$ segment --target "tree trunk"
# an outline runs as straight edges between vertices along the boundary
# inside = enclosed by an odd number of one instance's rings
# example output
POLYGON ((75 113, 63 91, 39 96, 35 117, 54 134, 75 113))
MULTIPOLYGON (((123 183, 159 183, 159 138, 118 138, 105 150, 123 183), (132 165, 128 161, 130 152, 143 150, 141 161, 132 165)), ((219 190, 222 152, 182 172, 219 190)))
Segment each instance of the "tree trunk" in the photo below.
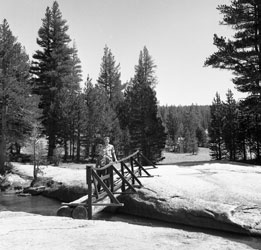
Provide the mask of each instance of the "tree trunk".
POLYGON ((0 172, 2 175, 5 171, 6 153, 6 112, 7 108, 5 100, 3 98, 2 102, 1 117, 1 133, 0 150, 0 172))
POLYGON ((50 134, 49 137, 48 152, 48 158, 51 162, 53 157, 55 146, 56 148, 55 143, 55 136, 54 134, 50 134))
POLYGON ((68 150, 67 141, 65 138, 64 143, 64 161, 67 161, 68 155, 68 150))
POLYGON ((247 159, 246 150, 246 143, 244 138, 243 143, 243 153, 244 161, 248 160, 247 159))
POLYGON ((74 161, 75 151, 75 140, 74 131, 75 125, 74 127, 74 122, 73 120, 73 124, 72 137, 72 161, 74 161))
POLYGON ((36 157, 36 140, 34 140, 33 143, 33 161, 34 165, 33 176, 33 180, 36 181, 37 179, 37 172, 36 157))
POLYGON ((259 139, 260 141, 259 134, 259 118, 257 113, 256 118, 256 146, 257 144, 256 149, 256 159, 259 163, 260 159, 260 143, 259 139))
POLYGON ((16 153, 16 154, 20 155, 21 151, 21 146, 17 143, 15 143, 16 153))
POLYGON ((221 143, 219 143, 218 148, 218 160, 221 160, 222 158, 222 154, 221 143))
POLYGON ((77 152, 76 159, 78 163, 80 160, 80 149, 81 145, 80 140, 80 132, 78 128, 77 141, 77 152))

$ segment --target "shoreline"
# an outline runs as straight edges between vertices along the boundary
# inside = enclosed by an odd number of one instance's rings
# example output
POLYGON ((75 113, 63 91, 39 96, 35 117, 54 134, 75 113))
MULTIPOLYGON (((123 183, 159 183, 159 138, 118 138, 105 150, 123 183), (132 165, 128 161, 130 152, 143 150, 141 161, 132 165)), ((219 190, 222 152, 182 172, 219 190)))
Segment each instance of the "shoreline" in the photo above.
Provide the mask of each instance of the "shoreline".
MULTIPOLYGON (((143 188, 137 189, 137 193, 132 195, 124 195, 120 196, 121 202, 126 205, 118 210, 121 213, 130 214, 152 219, 203 228, 216 229, 248 235, 261 236, 261 188, 259 177, 261 170, 260 166, 237 165, 234 163, 219 163, 208 161, 201 161, 204 157, 206 160, 206 150, 203 150, 203 156, 196 161, 194 155, 186 155, 190 161, 184 161, 185 156, 172 154, 171 157, 181 157, 182 161, 178 161, 175 165, 168 165, 167 159, 161 163, 166 165, 158 165, 158 168, 150 170, 151 174, 155 176, 151 178, 141 178, 143 188)), ((43 167, 43 179, 35 185, 47 187, 39 193, 44 196, 55 199, 61 202, 70 202, 79 198, 87 194, 85 164, 73 166, 71 164, 58 167, 47 166, 43 167)), ((30 179, 32 174, 32 165, 23 165, 14 163, 14 173, 25 176, 30 179)))

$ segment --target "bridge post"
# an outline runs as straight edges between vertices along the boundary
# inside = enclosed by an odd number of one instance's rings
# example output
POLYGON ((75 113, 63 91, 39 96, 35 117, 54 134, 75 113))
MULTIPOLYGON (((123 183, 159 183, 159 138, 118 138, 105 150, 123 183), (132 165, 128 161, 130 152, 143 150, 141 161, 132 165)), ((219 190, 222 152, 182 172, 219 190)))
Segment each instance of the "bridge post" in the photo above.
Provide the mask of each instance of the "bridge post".
MULTIPOLYGON (((131 156, 130 160, 131 168, 132 173, 134 173, 134 167, 133 163, 133 159, 131 156)), ((135 180, 133 176, 132 178, 132 185, 136 184, 135 183, 135 180)))
MULTIPOLYGON (((123 177, 124 175, 124 166, 122 161, 121 163, 121 173, 123 177)), ((124 192, 125 192, 125 183, 122 181, 121 191, 124 192)))
POLYGON ((88 188, 88 196, 87 203, 88 217, 89 220, 92 219, 92 166, 88 166, 87 164, 86 169, 86 177, 88 188))
MULTIPOLYGON (((109 183, 111 192, 114 193, 114 185, 113 170, 113 166, 112 164, 109 168, 109 172, 110 178, 109 176, 110 180, 109 183)), ((112 204, 113 202, 112 198, 111 200, 110 198, 111 202, 112 204)))
MULTIPOLYGON (((140 154, 138 152, 137 157, 137 162, 142 165, 140 154)), ((138 170, 139 172, 139 176, 142 176, 142 173, 140 165, 139 166, 138 170)))

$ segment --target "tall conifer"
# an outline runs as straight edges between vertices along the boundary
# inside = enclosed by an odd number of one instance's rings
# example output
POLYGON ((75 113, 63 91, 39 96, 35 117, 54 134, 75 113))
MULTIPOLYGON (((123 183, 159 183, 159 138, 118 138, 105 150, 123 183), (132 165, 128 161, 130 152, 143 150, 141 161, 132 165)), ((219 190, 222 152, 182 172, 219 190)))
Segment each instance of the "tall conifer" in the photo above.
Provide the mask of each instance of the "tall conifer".
POLYGON ((120 77, 121 77, 120 70, 120 64, 116 64, 115 58, 114 57, 110 49, 106 46, 105 46, 104 50, 104 54, 102 58, 102 61, 100 69, 100 73, 97 81, 98 85, 104 89, 106 94, 107 95, 111 105, 115 111, 118 104, 122 101, 123 97, 123 95, 121 91, 124 89, 124 85, 122 85, 120 77))
POLYGON ((217 160, 221 160, 224 156, 225 152, 225 147, 223 135, 223 130, 224 118, 223 120, 224 115, 223 112, 224 108, 222 102, 218 93, 216 93, 216 95, 210 107, 210 117, 211 117, 209 129, 209 146, 211 153, 210 153, 213 159, 217 160))
POLYGON ((101 120, 101 124, 105 124, 103 126, 104 131, 100 131, 100 134, 103 135, 107 133, 111 138, 113 143, 116 147, 116 150, 122 143, 123 137, 118 117, 119 113, 119 106, 123 100, 123 95, 122 90, 124 89, 125 85, 121 83, 120 64, 117 64, 115 59, 110 49, 106 46, 105 46, 100 69, 100 73, 97 82, 97 86, 101 91, 99 95, 102 97, 101 103, 104 105, 102 109, 108 110, 103 114, 103 118, 101 120))
POLYGON ((260 161, 261 130, 261 0, 233 0, 230 5, 219 5, 217 8, 223 16, 223 20, 221 24, 230 26, 235 31, 234 35, 231 39, 227 39, 224 37, 214 34, 214 44, 217 48, 217 51, 208 57, 205 62, 205 66, 211 66, 215 68, 226 69, 232 71, 234 75, 233 82, 238 90, 247 94, 247 96, 241 104, 245 111, 248 110, 250 116, 254 116, 255 124, 252 133, 253 142, 256 146, 256 158, 260 161))
POLYGON ((226 144, 226 148, 228 152, 229 158, 231 160, 236 160, 237 156, 237 143, 238 123, 238 106, 233 96, 232 90, 228 90, 227 95, 226 93, 227 98, 223 105, 224 109, 223 115, 224 115, 223 135, 225 144, 226 144))
POLYGON ((59 95, 64 88, 72 89, 72 84, 75 85, 71 80, 72 72, 72 60, 73 50, 69 45, 71 40, 67 33, 68 29, 66 22, 63 18, 57 2, 55 1, 52 6, 52 8, 47 7, 45 16, 42 20, 42 25, 38 32, 39 38, 37 38, 37 43, 41 48, 41 50, 37 50, 33 56, 34 60, 31 69, 32 73, 36 75, 35 82, 35 87, 34 91, 41 96, 40 104, 39 107, 43 109, 43 123, 45 128, 45 132, 48 138, 49 145, 48 152, 49 157, 53 156, 53 153, 57 143, 57 138, 59 130, 59 114, 58 114, 60 102, 59 101, 59 95))
POLYGON ((0 23, 0 114, 1 118, 0 125, 1 129, 0 148, 0 172, 4 172, 5 164, 7 160, 7 148, 14 144, 20 146, 25 142, 27 136, 31 133, 33 120, 34 116, 33 112, 38 112, 38 110, 33 108, 35 100, 31 93, 31 89, 29 83, 29 58, 22 46, 13 35, 6 20, 5 19, 1 25, 0 23))
POLYGON ((165 145, 166 137, 165 131, 161 120, 158 116, 158 111, 156 93, 154 89, 156 82, 156 78, 154 72, 155 65, 146 47, 140 53, 138 64, 135 68, 135 76, 125 92, 125 106, 123 110, 126 118, 125 120, 130 136, 130 150, 140 149, 148 158, 154 162, 161 160, 161 152, 165 145))

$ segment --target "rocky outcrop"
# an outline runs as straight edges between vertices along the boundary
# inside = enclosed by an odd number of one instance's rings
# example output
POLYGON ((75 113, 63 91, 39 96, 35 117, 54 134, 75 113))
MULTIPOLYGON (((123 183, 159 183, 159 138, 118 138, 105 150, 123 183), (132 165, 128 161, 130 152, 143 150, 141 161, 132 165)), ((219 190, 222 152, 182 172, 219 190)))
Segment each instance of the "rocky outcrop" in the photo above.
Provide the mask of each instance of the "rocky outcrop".
MULTIPOLYGON (((260 179, 261 167, 257 166, 240 165, 210 162, 199 165, 188 165, 184 163, 180 165, 163 165, 149 171, 155 177, 141 179, 142 183, 144 187, 137 190, 137 194, 131 194, 120 196, 120 202, 124 203, 124 207, 120 207, 118 211, 126 213, 159 220, 175 223, 198 227, 215 229, 249 235, 261 235, 261 184, 260 179)), ((69 202, 87 194, 86 184, 84 185, 84 170, 60 168, 49 167, 45 169, 45 176, 57 176, 46 183, 47 188, 42 193, 43 195, 57 199, 65 202, 69 202), (72 180, 80 186, 72 184, 72 180)), ((26 167, 21 166, 23 173, 26 169, 31 173, 32 171, 26 167)), ((46 184, 38 183, 41 186, 46 184)))
POLYGON ((155 192, 145 188, 138 190, 136 194, 126 195, 119 197, 120 202, 124 203, 124 206, 119 208, 119 212, 155 219, 173 223, 178 223, 198 227, 215 229, 249 235, 261 236, 261 208, 255 205, 251 206, 243 205, 232 205, 213 202, 196 199, 189 199, 185 197, 178 196, 166 197, 160 196, 155 192))
POLYGON ((30 186, 31 180, 23 178, 19 175, 17 174, 10 173, 0 178, 0 183, 1 191, 4 191, 8 189, 22 189, 26 187, 30 186))

